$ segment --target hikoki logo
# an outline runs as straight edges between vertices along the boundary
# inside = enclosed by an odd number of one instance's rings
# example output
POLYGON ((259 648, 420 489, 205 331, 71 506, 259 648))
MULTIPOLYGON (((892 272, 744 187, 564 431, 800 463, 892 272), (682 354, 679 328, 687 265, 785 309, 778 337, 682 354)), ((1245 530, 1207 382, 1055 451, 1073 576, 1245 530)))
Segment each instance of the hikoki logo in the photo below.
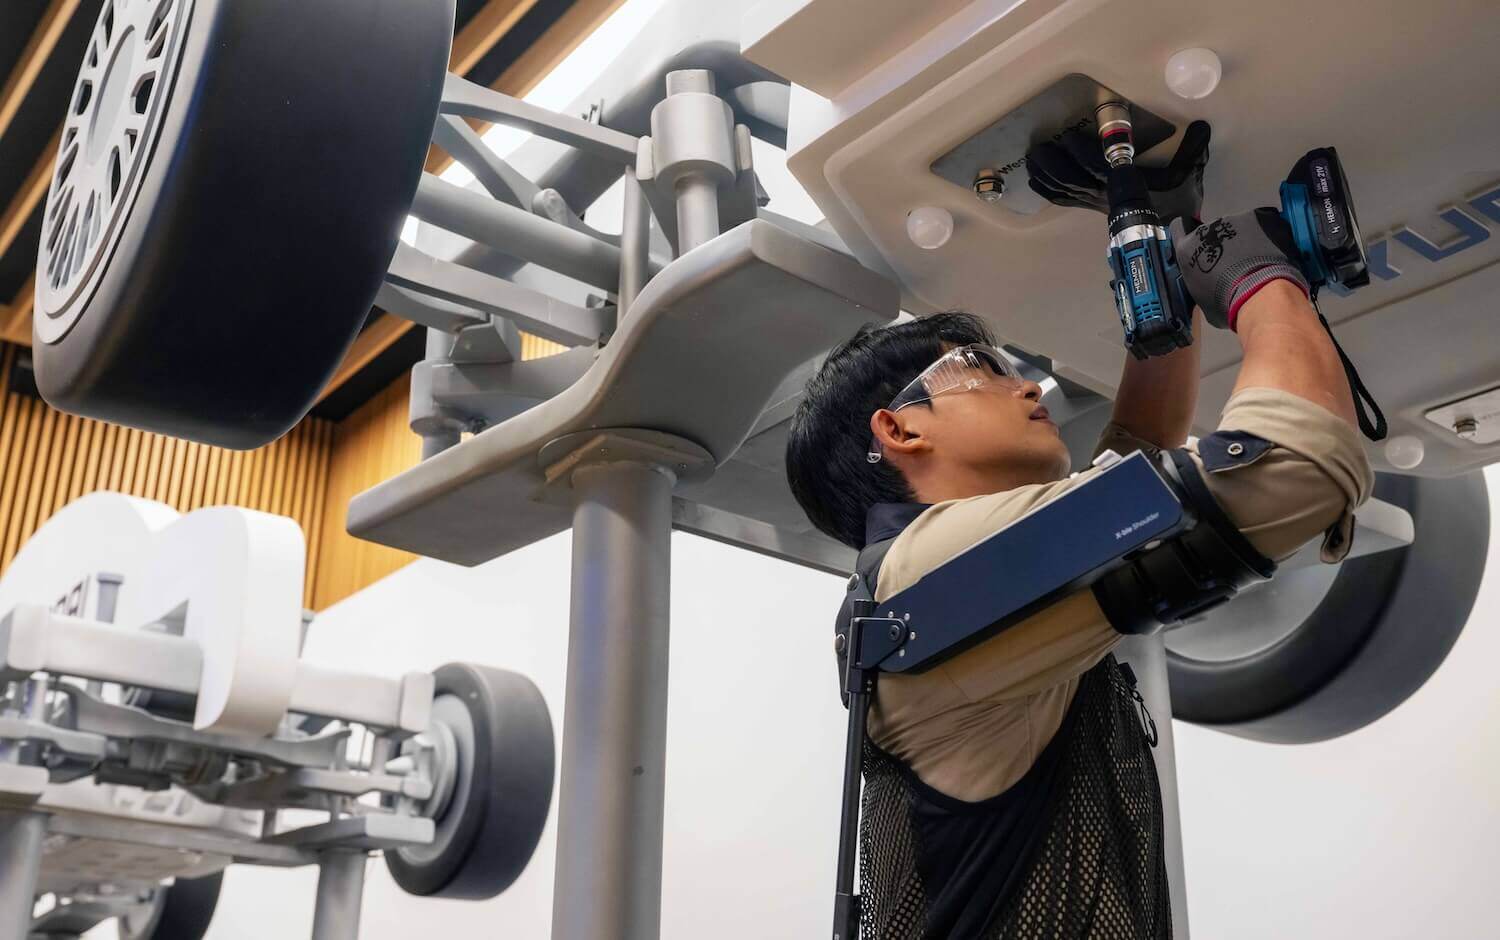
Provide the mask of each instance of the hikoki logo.
MULTIPOLYGON (((1418 232, 1408 225, 1402 225, 1389 236, 1367 244, 1366 249, 1370 273, 1375 280, 1390 281, 1402 277, 1403 271, 1388 261, 1389 243, 1393 239, 1430 263, 1439 263, 1471 249, 1489 240, 1492 234, 1484 220, 1500 226, 1500 183, 1492 183, 1476 195, 1467 198, 1462 205, 1450 205, 1439 212, 1438 217, 1456 231, 1456 235, 1441 244, 1418 232)), ((1350 292, 1330 282, 1326 288, 1340 295, 1346 295, 1350 292)))

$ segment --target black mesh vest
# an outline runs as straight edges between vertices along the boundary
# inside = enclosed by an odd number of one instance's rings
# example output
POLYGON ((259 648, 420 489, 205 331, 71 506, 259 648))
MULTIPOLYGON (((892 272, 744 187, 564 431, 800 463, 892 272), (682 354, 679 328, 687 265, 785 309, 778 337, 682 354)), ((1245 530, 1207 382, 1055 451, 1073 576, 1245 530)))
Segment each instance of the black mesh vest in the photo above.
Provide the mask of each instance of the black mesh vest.
MULTIPOLYGON (((1110 655, 1082 676, 1077 693, 1057 733, 1025 776, 1001 795, 977 803, 953 799, 921 783, 905 764, 866 740, 863 763, 864 787, 860 827, 861 938, 871 940, 1167 940, 1172 936, 1159 783, 1133 679, 1110 655)), ((884 554, 862 573, 872 584, 884 554)))

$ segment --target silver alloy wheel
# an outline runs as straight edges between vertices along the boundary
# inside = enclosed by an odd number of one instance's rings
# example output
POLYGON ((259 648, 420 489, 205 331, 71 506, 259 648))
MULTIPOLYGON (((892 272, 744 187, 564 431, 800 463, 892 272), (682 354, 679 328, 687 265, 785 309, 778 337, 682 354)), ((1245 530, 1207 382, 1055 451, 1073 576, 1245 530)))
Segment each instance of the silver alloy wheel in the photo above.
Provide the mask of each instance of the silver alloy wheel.
POLYGON ((35 327, 42 342, 52 342, 67 332, 87 305, 85 301, 139 191, 143 170, 158 136, 182 50, 183 27, 191 13, 192 0, 105 0, 88 44, 65 119, 43 219, 43 235, 39 248, 35 327))

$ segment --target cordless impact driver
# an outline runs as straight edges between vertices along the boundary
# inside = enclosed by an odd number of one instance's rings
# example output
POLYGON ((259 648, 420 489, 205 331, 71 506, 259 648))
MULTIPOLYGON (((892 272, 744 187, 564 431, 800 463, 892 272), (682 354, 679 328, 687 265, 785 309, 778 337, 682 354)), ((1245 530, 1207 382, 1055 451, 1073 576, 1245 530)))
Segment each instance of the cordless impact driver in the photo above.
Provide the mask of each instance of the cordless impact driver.
MULTIPOLYGON (((1138 359, 1161 355, 1192 344, 1192 298, 1187 294, 1176 258, 1172 237, 1152 206, 1146 180, 1136 166, 1130 112, 1123 102, 1109 101, 1096 108, 1099 135, 1110 170, 1107 180, 1109 260, 1113 276, 1111 284, 1128 351, 1138 359)), ((1346 290, 1369 284, 1368 266, 1346 179, 1334 148, 1312 149, 1297 162, 1280 188, 1281 214, 1291 229, 1298 251, 1298 266, 1311 285, 1314 301, 1319 288, 1331 282, 1346 290)))

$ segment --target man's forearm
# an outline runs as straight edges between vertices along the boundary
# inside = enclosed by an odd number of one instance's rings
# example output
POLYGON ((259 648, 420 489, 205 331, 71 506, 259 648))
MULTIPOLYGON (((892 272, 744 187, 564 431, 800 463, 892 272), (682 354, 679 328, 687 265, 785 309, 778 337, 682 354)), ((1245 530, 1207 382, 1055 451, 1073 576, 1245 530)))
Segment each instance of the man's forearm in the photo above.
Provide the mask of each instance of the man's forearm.
POLYGON ((1255 387, 1279 389, 1319 405, 1352 425, 1356 423, 1354 404, 1348 380, 1336 350, 1307 298, 1295 284, 1282 280, 1267 284, 1246 301, 1238 316, 1237 332, 1244 350, 1244 357, 1234 391, 1255 387))
MULTIPOLYGON (((1162 448, 1181 447, 1189 434, 1196 406, 1200 372, 1199 342, 1162 356, 1139 360, 1127 356, 1114 405, 1112 420, 1133 436, 1162 448)), ((1201 337, 1204 325, 1201 313, 1195 311, 1193 330, 1195 337, 1201 337)))

